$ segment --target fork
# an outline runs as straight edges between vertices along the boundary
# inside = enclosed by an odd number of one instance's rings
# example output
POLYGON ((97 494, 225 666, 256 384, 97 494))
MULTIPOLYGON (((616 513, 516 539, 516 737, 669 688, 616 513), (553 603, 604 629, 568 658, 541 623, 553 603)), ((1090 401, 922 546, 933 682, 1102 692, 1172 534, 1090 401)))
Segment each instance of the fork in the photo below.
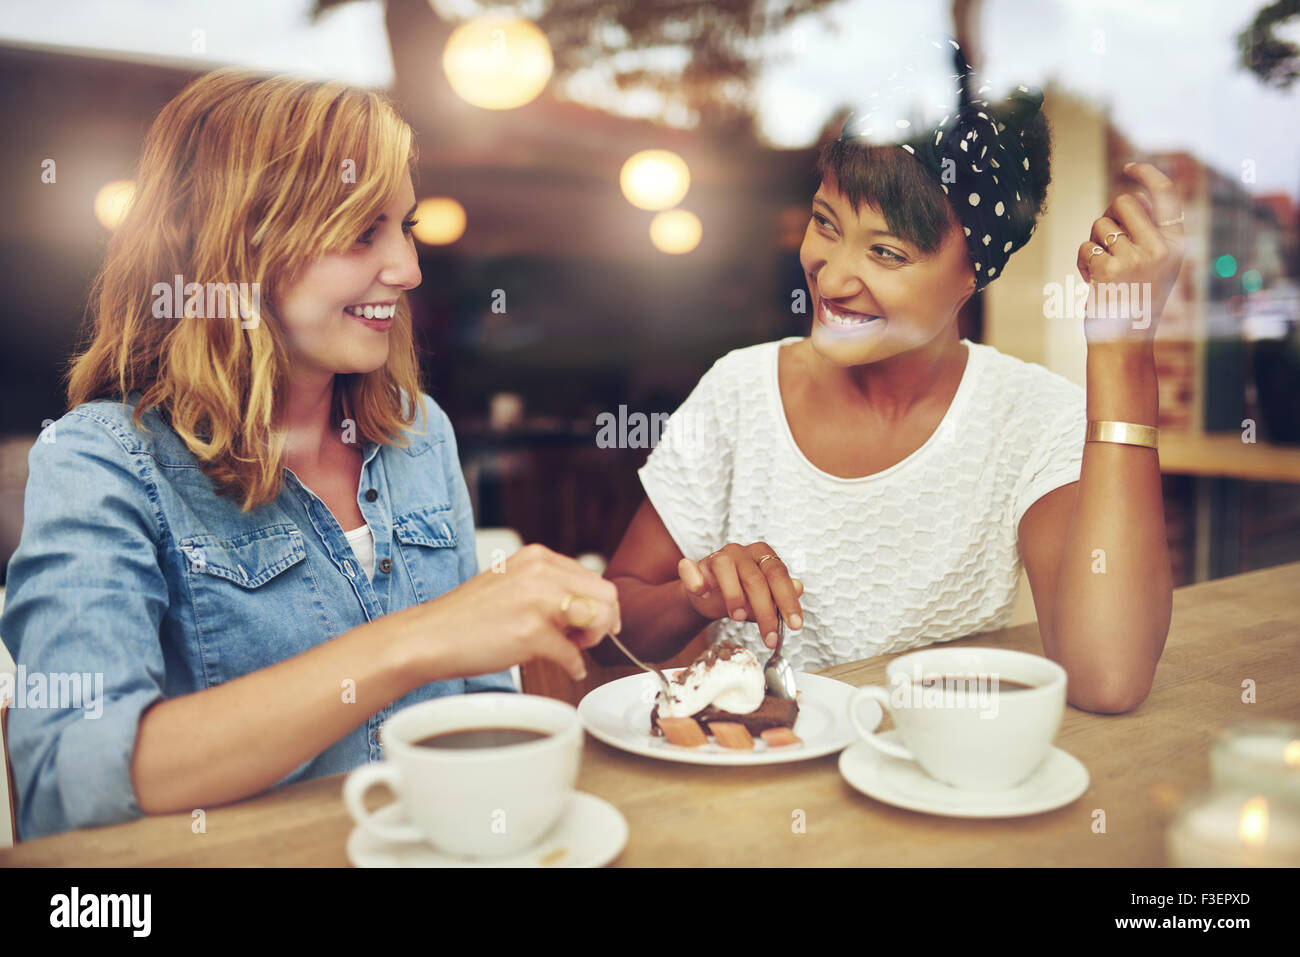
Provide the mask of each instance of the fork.
POLYGON ((784 619, 778 611, 777 641, 772 655, 764 667, 765 684, 769 693, 778 698, 785 699, 793 699, 798 695, 793 668, 780 656, 785 634, 784 619))
POLYGON ((629 651, 613 633, 607 633, 606 637, 610 639, 618 648, 640 668, 657 676, 663 686, 665 701, 671 702, 673 697, 668 679, 659 667, 647 665, 629 651))

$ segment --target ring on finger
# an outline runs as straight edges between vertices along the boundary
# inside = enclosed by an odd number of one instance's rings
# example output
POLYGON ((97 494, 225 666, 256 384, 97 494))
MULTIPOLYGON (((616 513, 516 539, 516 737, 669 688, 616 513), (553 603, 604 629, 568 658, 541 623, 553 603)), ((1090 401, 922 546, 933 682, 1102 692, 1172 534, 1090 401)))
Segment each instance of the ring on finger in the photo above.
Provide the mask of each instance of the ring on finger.
POLYGON ((757 564, 760 569, 761 569, 764 563, 770 560, 779 560, 777 555, 775 553, 771 553, 760 558, 757 564))
POLYGON ((579 628, 587 626, 596 618, 597 610, 595 601, 590 597, 574 593, 568 593, 562 601, 560 610, 571 626, 579 628), (575 620, 571 613, 570 608, 574 599, 586 602, 588 614, 580 620, 575 620))
POLYGON ((1120 230, 1118 230, 1107 234, 1103 244, 1107 247, 1117 240, 1118 237, 1122 236, 1129 238, 1127 233, 1120 230))
POLYGON ((1089 261, 1094 256, 1098 254, 1104 254, 1106 250, 1098 246, 1094 246, 1089 256, 1089 261))

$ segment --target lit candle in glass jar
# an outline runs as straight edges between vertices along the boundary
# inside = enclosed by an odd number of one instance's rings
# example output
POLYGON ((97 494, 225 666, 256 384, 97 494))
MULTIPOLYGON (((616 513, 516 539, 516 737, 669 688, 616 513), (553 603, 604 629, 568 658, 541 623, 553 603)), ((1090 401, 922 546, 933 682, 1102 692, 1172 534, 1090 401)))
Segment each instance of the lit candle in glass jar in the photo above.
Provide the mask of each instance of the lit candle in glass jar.
POLYGON ((1213 790, 1199 793, 1185 803, 1171 824, 1167 836, 1167 848, 1170 864, 1180 867, 1300 867, 1300 808, 1286 801, 1276 801, 1262 795, 1238 791, 1213 790))
POLYGON ((1211 752, 1211 771, 1214 787, 1223 790, 1237 790, 1259 794, 1300 804, 1300 723, 1277 720, 1250 720, 1226 728, 1218 736, 1211 752))

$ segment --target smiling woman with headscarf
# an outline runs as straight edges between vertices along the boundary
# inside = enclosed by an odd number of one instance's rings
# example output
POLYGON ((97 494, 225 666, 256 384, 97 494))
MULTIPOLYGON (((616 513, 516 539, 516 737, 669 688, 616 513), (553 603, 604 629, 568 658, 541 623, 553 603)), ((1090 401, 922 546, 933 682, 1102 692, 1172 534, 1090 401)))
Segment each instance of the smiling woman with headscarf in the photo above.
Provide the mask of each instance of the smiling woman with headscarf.
MULTIPOLYGON (((774 643, 778 611, 791 628, 782 652, 796 669, 810 670, 997 629, 1011 620, 1022 567, 1032 587, 1045 654, 1068 669, 1070 703, 1097 712, 1129 711, 1146 698, 1167 635, 1171 608, 1171 583, 1156 440, 1157 394, 1152 347, 1155 325, 1182 261, 1179 203, 1169 179, 1147 164, 1132 171, 1155 201, 1122 194, 1096 222, 1076 264, 1086 281, 1150 284, 1150 316, 1086 318, 1087 390, 1043 368, 959 337, 957 314, 969 297, 1002 275, 1006 261, 1032 237, 1050 179, 1050 137, 1039 91, 1021 85, 996 106, 983 97, 956 42, 950 40, 959 104, 933 127, 904 117, 890 89, 877 94, 819 154, 820 180, 800 254, 814 309, 812 335, 738 349, 716 362, 671 420, 662 441, 640 473, 647 495, 606 572, 619 588, 625 640, 633 652, 656 661, 673 656, 707 625, 710 639, 774 643)), ((600 661, 618 661, 606 642, 592 652, 600 661)))

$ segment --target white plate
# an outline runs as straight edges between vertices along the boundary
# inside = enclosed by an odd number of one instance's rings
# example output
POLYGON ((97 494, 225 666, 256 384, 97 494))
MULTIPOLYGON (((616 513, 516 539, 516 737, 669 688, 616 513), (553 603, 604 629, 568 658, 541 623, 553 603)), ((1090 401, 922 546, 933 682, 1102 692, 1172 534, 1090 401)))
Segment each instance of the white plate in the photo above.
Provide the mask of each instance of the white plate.
MULTIPOLYGON (((642 673, 611 681, 589 692, 578 705, 579 715, 588 732, 606 744, 635 754, 668 761, 719 766, 741 766, 775 764, 816 758, 842 750, 857 738, 847 718, 847 703, 856 687, 824 676, 796 672, 799 711, 793 731, 803 741, 799 745, 771 748, 757 735, 754 750, 727 749, 713 742, 697 748, 680 747, 649 733, 649 716, 661 686, 654 675, 642 673)), ((881 721, 880 707, 871 701, 861 703, 861 716, 866 726, 873 727, 881 721)), ((666 669, 665 673, 670 679, 683 669, 666 669)))
MULTIPOLYGON (((918 812, 955 817, 990 818, 1023 816, 1053 810, 1074 801, 1087 790, 1090 780, 1086 767, 1070 754, 1054 747, 1037 771, 1018 787, 998 792, 977 792, 960 790, 933 779, 914 762, 884 754, 865 742, 859 741, 840 754, 839 765, 840 773, 853 788, 879 801, 918 812)), ((898 731, 881 732, 883 740, 898 741, 898 731)))
MULTIPOLYGON (((558 822, 532 848, 515 855, 489 859, 464 858, 446 853, 425 842, 396 842, 383 840, 356 826, 349 837, 346 848, 349 860, 357 867, 601 867, 616 858, 627 842, 628 828, 625 818, 612 804, 590 794, 574 792, 571 802, 558 822)), ((375 813, 375 819, 381 823, 407 824, 408 817, 396 801, 375 813)))

